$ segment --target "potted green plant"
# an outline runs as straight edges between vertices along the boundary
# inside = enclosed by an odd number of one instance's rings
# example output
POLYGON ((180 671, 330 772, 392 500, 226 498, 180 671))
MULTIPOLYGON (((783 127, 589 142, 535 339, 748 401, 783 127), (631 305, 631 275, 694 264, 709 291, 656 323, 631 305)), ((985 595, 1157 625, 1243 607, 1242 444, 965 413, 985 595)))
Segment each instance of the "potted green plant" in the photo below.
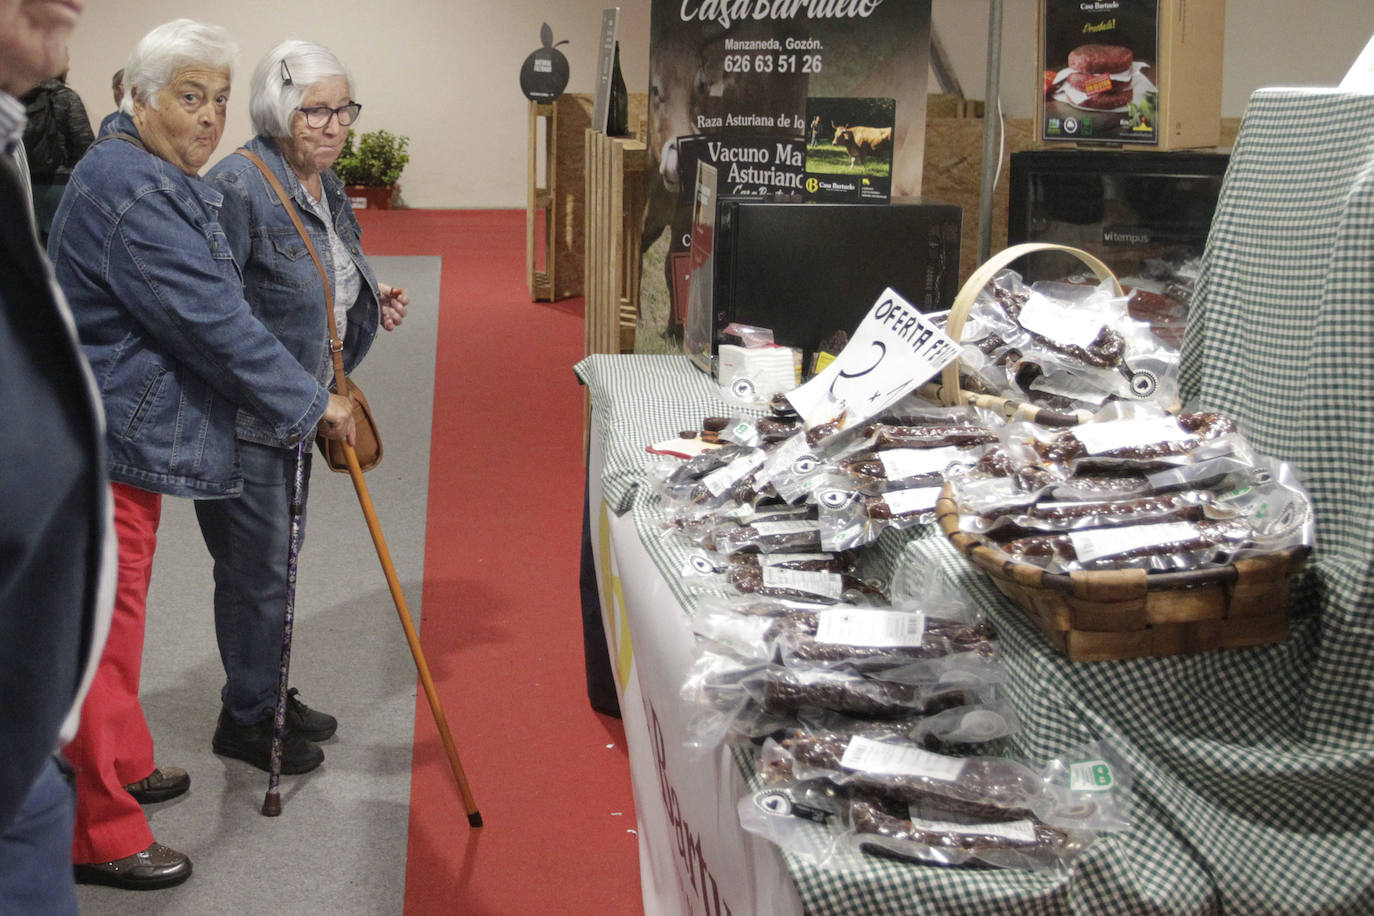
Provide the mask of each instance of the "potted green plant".
POLYGON ((359 134, 356 145, 354 132, 350 131, 333 169, 344 184, 347 193, 355 208, 391 209, 395 197, 399 176, 409 161, 408 138, 381 129, 359 134))

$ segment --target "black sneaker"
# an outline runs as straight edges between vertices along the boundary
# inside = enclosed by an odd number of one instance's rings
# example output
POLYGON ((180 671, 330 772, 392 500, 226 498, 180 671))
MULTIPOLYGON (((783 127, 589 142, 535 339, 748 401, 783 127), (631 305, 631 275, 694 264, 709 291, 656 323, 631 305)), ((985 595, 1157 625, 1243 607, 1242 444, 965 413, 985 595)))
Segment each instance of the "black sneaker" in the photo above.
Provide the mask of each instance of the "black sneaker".
POLYGON ((325 741, 333 736, 337 729, 337 720, 334 716, 312 709, 299 699, 297 688, 289 688, 287 696, 286 719, 287 725, 309 740, 315 742, 325 741))
MULTIPOLYGON (((239 725, 222 708, 212 742, 212 749, 216 754, 245 761, 262 770, 269 772, 274 716, 270 714, 250 725, 239 725)), ((281 767, 281 774, 294 775, 308 772, 319 766, 324 761, 324 751, 291 727, 289 721, 283 732, 281 767)))

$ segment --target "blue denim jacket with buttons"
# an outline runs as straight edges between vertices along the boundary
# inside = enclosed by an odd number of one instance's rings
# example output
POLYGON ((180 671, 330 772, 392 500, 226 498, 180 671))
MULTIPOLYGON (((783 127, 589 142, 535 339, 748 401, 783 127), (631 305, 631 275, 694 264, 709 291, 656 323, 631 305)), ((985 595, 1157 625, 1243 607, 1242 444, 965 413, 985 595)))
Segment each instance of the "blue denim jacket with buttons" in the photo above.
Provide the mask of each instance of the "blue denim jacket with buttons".
MULTIPOLYGON (((244 296, 241 277, 217 214, 223 195, 208 184, 129 142, 112 138, 95 143, 76 166, 54 217, 48 251, 73 312, 84 351, 92 367, 106 412, 111 479, 165 494, 205 498, 237 495, 242 490, 234 419, 240 404, 266 420, 282 442, 296 442, 313 434, 327 407, 329 392, 254 315, 244 296)), ((128 115, 120 114, 111 130, 138 136, 128 115)))
MULTIPOLYGON (((205 179, 225 196, 219 217, 243 276, 245 295, 256 316, 276 335, 299 362, 327 385, 333 381, 332 362, 328 346, 326 301, 318 270, 281 202, 256 165, 235 152, 225 157, 208 172, 205 179)), ((351 372, 368 352, 377 332, 380 315, 378 282, 360 247, 361 229, 339 179, 328 169, 321 176, 329 213, 363 280, 357 298, 347 308, 347 327, 340 327, 345 370, 351 372)), ((334 277, 333 252, 324 223, 309 202, 304 188, 273 139, 260 136, 245 144, 271 169, 293 202, 332 285, 334 277)), ((280 444, 268 424, 248 410, 241 410, 237 421, 239 437, 263 444, 280 444)))

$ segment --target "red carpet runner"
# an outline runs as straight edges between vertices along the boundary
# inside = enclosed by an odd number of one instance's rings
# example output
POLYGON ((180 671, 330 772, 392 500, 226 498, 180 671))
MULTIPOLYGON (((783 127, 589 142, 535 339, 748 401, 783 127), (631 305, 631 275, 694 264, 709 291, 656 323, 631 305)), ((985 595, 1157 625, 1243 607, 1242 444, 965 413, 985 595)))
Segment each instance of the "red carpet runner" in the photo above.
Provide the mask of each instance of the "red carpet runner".
POLYGON ((633 803, 620 722, 595 713, 586 701, 578 590, 579 538, 583 490, 582 393, 571 370, 583 353, 582 301, 531 303, 525 281, 523 211, 401 211, 360 211, 366 251, 373 255, 437 255, 443 257, 421 631, 426 657, 485 827, 472 831, 422 690, 417 697, 405 905, 408 916, 435 914, 629 914, 642 912, 633 803))

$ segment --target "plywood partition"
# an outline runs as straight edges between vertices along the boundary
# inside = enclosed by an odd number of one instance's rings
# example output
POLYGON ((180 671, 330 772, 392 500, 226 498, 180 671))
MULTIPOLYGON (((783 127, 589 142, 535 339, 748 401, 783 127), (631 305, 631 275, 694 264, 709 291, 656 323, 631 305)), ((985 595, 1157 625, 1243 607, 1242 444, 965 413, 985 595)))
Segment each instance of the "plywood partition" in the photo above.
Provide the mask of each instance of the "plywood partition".
POLYGON ((586 334, 586 354, 632 352, 637 318, 640 269, 640 214, 643 204, 643 172, 646 160, 644 143, 636 139, 611 137, 588 128, 584 134, 585 183, 585 241, 584 286, 586 334))
MULTIPOLYGON (((963 209, 960 255, 959 283, 963 283, 977 266, 979 228, 978 223, 981 188, 983 119, 979 117, 932 117, 927 120, 922 196, 930 200, 958 205, 963 209)), ((1004 123, 1005 137, 1000 176, 994 190, 992 213, 991 250, 995 253, 1006 247, 1008 210, 1009 164, 1011 153, 1034 147, 1033 124, 1029 119, 1009 119, 1004 123)))
MULTIPOLYGON (((584 134, 591 124, 593 95, 583 93, 570 93, 561 96, 553 102, 554 113, 551 123, 553 131, 551 146, 556 152, 550 165, 550 181, 551 195, 549 225, 553 283, 550 299, 560 299, 581 295, 584 291, 585 163, 584 134)), ((647 113, 647 95, 633 92, 630 97, 630 125, 642 125, 647 113)), ((637 135, 643 137, 642 128, 637 135)))

